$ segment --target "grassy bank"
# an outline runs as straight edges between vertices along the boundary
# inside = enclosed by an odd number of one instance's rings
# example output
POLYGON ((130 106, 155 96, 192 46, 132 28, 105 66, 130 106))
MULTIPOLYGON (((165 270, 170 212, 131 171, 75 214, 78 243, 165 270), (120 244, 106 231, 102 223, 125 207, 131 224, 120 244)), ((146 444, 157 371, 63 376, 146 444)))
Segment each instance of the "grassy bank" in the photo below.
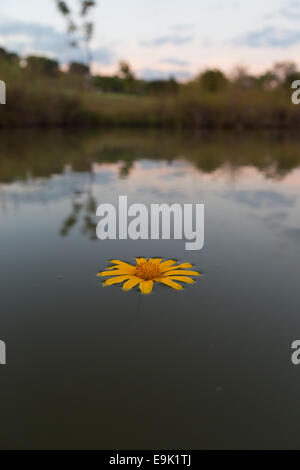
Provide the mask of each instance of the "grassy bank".
POLYGON ((232 88, 223 92, 212 94, 183 87, 176 96, 144 97, 126 97, 116 98, 94 93, 86 93, 83 97, 84 107, 96 115, 99 123, 105 125, 132 126, 136 127, 141 126, 171 127, 220 129, 224 128, 235 129, 257 129, 261 128, 272 129, 298 129, 300 125, 300 106, 292 105, 289 91, 283 90, 264 91, 260 90, 240 90, 232 88))
POLYGON ((160 127, 205 128, 253 128, 296 129, 300 128, 300 107, 291 104, 289 94, 283 91, 262 91, 250 90, 241 92, 232 90, 215 95, 180 92, 175 96, 150 97, 146 96, 129 96, 115 97, 110 94, 106 95, 93 91, 80 91, 60 88, 51 83, 45 84, 38 83, 25 86, 8 83, 7 88, 7 104, 0 107, 0 127, 16 127, 37 126, 52 127, 75 126, 98 126, 160 127))

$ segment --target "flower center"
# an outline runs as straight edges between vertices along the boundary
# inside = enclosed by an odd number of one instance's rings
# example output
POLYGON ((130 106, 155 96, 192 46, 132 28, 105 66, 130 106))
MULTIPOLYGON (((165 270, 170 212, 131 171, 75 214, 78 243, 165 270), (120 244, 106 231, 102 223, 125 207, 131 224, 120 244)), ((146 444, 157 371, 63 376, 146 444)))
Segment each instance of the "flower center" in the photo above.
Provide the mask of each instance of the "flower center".
POLYGON ((152 280, 160 276, 160 270, 158 265, 150 261, 142 262, 136 266, 136 271, 135 273, 137 277, 147 280, 152 280))

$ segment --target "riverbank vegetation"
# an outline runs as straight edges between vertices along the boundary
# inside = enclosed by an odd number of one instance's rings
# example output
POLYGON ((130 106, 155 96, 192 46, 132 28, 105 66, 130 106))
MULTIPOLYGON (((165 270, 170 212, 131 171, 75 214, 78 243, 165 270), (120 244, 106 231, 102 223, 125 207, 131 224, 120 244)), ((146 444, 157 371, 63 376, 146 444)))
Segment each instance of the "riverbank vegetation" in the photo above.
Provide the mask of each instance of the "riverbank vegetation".
POLYGON ((179 83, 175 79, 146 81, 137 78, 127 63, 121 62, 118 73, 113 76, 90 76, 88 67, 82 64, 72 63, 66 70, 62 70, 57 61, 43 57, 32 56, 22 59, 13 53, 0 48, 0 79, 5 81, 7 89, 7 104, 0 107, 0 127, 55 127, 76 126, 80 127, 101 126, 184 128, 249 129, 253 128, 296 129, 300 126, 300 107, 291 103, 292 90, 291 85, 293 81, 300 78, 300 74, 293 63, 283 63, 275 65, 273 69, 259 76, 251 76, 242 68, 238 68, 232 76, 228 77, 218 70, 207 70, 185 83, 179 83))

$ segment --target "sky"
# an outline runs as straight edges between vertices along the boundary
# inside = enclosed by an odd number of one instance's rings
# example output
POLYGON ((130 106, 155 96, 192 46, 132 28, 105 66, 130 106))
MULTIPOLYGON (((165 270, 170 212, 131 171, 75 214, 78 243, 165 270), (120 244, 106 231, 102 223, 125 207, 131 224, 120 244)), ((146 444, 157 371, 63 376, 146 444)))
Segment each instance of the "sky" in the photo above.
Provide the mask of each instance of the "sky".
MULTIPOLYGON (((297 63, 300 69, 300 0, 122 0, 98 0, 97 5, 92 14, 92 20, 95 26, 95 33, 91 45, 93 52, 93 73, 114 74, 121 59, 130 63, 137 76, 150 79, 174 76, 179 79, 185 80, 208 68, 219 68, 230 75, 236 66, 244 66, 252 73, 259 73, 269 68, 276 62, 291 60, 297 63)), ((71 60, 85 61, 85 51, 72 49, 68 44, 65 22, 56 9, 55 0, 0 0, 0 45, 25 56, 31 54, 42 55, 58 59, 63 65, 71 60)), ((69 0, 69 4, 76 10, 79 0, 69 0)))

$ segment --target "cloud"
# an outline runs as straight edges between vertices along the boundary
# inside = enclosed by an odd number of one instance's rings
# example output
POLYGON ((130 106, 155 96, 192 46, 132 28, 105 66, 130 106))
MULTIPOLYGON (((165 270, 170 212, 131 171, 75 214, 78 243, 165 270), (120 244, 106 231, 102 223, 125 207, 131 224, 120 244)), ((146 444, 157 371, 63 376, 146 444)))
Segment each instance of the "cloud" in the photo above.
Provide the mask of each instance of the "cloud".
POLYGON ((299 21, 300 19, 300 5, 298 1, 294 0, 289 0, 291 1, 286 0, 283 7, 278 10, 273 11, 269 13, 265 14, 263 18, 268 21, 283 18, 289 20, 295 21, 299 21))
POLYGON ((101 48, 92 49, 92 53, 93 61, 96 62, 100 63, 104 65, 111 65, 115 56, 114 52, 109 48, 105 47, 101 47, 101 48))
POLYGON ((226 199, 231 199, 239 203, 244 204, 250 207, 255 208, 288 208, 292 207, 295 203, 295 197, 291 196, 284 195, 278 192, 273 191, 261 190, 255 191, 241 190, 236 192, 232 195, 226 192, 223 196, 228 198, 226 199))
POLYGON ((286 18, 290 20, 296 20, 296 21, 300 20, 300 11, 298 10, 290 10, 282 9, 279 11, 279 15, 286 18))
POLYGON ((286 2, 285 6, 280 9, 279 14, 281 16, 291 20, 299 20, 300 18, 300 5, 298 1, 294 0, 291 0, 286 2))
POLYGON ((192 42, 194 40, 194 36, 190 35, 169 34, 169 35, 158 37, 150 41, 142 41, 141 40, 140 45, 147 47, 170 45, 178 46, 192 42))
POLYGON ((172 26, 171 29, 175 31, 189 31, 195 28, 195 25, 191 24, 176 24, 172 26))
POLYGON ((171 70, 167 71, 158 69, 148 68, 144 68, 139 73, 141 77, 142 78, 146 80, 168 79, 172 77, 173 77, 180 80, 181 79, 186 79, 191 77, 191 75, 189 72, 181 70, 171 70))
MULTIPOLYGON (((35 23, 26 23, 19 21, 8 21, 0 23, 0 42, 7 48, 23 55, 36 54, 42 54, 59 60, 60 62, 65 63, 71 60, 81 61, 85 60, 84 52, 78 48, 71 48, 68 44, 68 40, 66 34, 58 31, 51 26, 46 26, 35 23)), ((112 50, 103 46, 102 48, 95 48, 92 52, 94 60, 106 65, 111 64, 114 55, 112 50)))
POLYGON ((287 48, 300 43, 300 30, 294 29, 294 30, 275 27, 271 26, 256 31, 250 32, 235 38, 231 41, 234 45, 245 46, 253 48, 267 47, 276 48, 287 48))
POLYGON ((165 57, 167 58, 163 58, 159 61, 162 63, 177 66, 186 66, 190 64, 187 61, 178 59, 171 57, 165 57))

